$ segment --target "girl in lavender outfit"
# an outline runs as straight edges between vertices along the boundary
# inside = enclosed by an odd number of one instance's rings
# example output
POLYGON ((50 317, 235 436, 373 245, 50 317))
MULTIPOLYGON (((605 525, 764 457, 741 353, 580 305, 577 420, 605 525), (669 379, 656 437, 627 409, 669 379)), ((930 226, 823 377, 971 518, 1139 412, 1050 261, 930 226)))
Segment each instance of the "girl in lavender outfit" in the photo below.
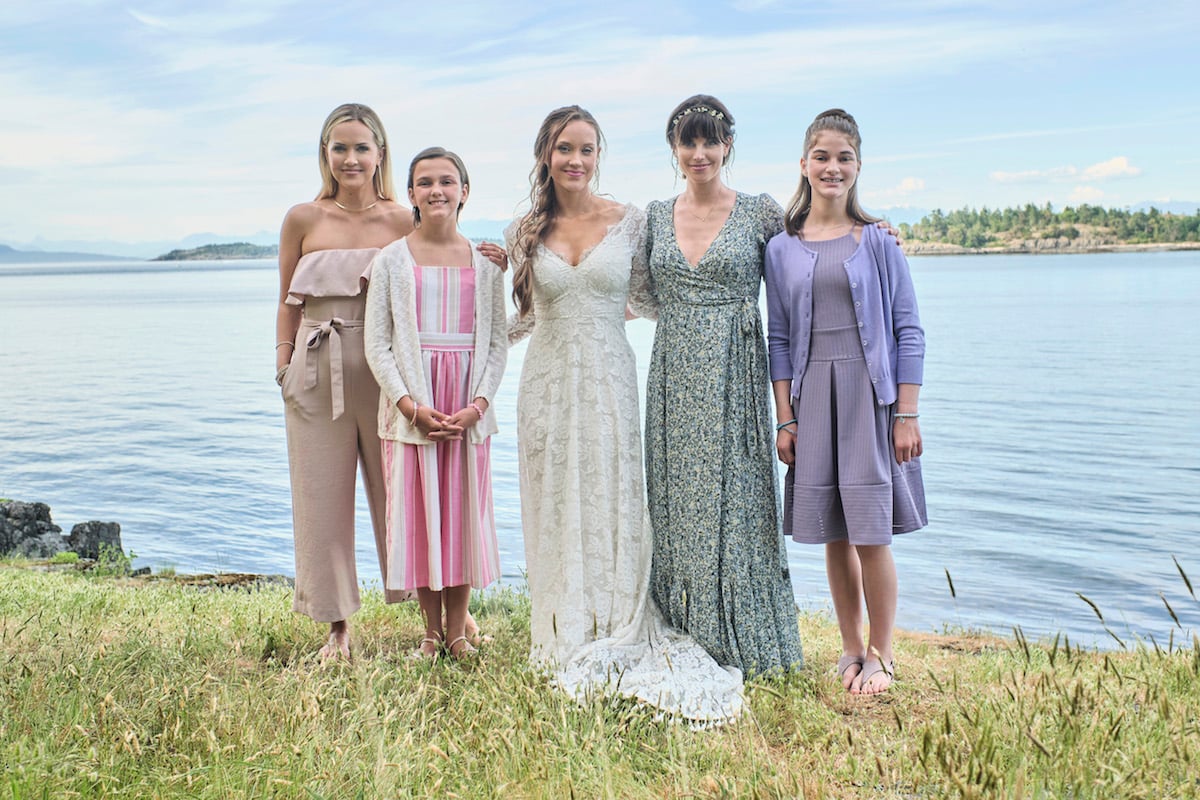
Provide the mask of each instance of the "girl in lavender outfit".
POLYGON ((923 373, 924 338, 907 261, 896 242, 879 230, 858 204, 856 187, 861 161, 861 138, 854 118, 839 108, 821 113, 806 131, 800 185, 785 214, 785 230, 770 241, 765 254, 770 372, 778 417, 776 450, 780 460, 788 466, 784 499, 784 529, 798 542, 824 544, 828 581, 843 643, 836 669, 845 688, 856 695, 886 692, 894 677, 892 638, 899 586, 890 546, 894 534, 916 531, 927 523, 919 458, 923 449, 918 419, 918 395, 923 373), (863 642, 863 600, 869 617, 869 641, 863 642))

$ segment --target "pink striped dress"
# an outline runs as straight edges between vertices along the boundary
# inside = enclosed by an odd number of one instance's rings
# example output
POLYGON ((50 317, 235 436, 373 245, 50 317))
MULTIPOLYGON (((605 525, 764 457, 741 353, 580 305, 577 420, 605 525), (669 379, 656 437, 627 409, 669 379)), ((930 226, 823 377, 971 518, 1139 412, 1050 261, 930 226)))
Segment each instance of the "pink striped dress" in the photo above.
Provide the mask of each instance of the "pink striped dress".
MULTIPOLYGON (((455 586, 485 587, 499 577, 499 557, 494 521, 490 465, 490 439, 478 445, 462 440, 416 445, 383 439, 384 472, 388 480, 387 507, 388 588, 399 589, 429 588, 436 591, 455 586)), ((473 268, 414 266, 417 324, 421 348, 423 372, 437 410, 451 415, 469 404, 475 313, 475 276, 473 268)))

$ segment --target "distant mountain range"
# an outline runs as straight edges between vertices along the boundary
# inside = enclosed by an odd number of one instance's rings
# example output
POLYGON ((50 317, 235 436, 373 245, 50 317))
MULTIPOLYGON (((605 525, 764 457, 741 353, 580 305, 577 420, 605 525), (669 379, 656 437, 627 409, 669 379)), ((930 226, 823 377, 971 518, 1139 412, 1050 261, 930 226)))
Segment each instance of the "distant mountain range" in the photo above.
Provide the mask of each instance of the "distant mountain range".
MULTIPOLYGON (((278 231, 260 231, 253 234, 228 235, 213 233, 197 233, 175 241, 123 242, 108 240, 51 240, 39 237, 30 242, 8 241, 0 244, 0 263, 52 261, 68 261, 118 259, 152 260, 174 251, 188 251, 216 244, 248 244, 271 248, 278 244, 278 231)), ((462 226, 463 234, 471 238, 499 240, 509 220, 465 220, 462 226)))
POLYGON ((47 251, 37 250, 33 251, 19 250, 0 243, 0 264, 9 263, 23 263, 68 262, 110 260, 135 260, 129 257, 83 252, 59 251, 47 251))
MULTIPOLYGON (((253 234, 226 235, 208 232, 190 235, 180 240, 164 240, 145 242, 121 242, 109 240, 51 240, 39 237, 30 242, 8 241, 0 244, 0 263, 52 261, 71 261, 117 259, 154 259, 172 251, 193 250, 209 245, 243 243, 265 247, 278 245, 277 231, 260 231, 253 234)), ((470 238, 499 240, 509 220, 466 220, 462 226, 463 233, 470 238)), ((933 210, 911 207, 868 208, 871 213, 885 217, 895 225, 918 223, 933 210)), ((1129 207, 1134 211, 1157 208, 1160 212, 1189 215, 1200 212, 1200 201, 1172 201, 1164 202, 1144 201, 1129 207)), ((944 212, 955 210, 945 207, 944 212)))

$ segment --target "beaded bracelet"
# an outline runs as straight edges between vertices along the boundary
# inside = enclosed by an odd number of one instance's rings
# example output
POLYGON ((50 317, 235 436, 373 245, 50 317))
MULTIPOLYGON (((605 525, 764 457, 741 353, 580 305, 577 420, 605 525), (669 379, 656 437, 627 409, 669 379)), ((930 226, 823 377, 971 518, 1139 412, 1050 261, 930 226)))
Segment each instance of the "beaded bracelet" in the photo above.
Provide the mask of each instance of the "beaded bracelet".
POLYGON ((915 419, 919 418, 919 413, 896 413, 892 416, 902 424, 906 424, 908 419, 915 419))
POLYGON ((477 412, 479 420, 482 420, 484 413, 480 407, 475 401, 471 401, 468 406, 477 412))
POLYGON ((776 425, 775 429, 777 432, 782 430, 788 426, 796 424, 798 420, 794 418, 795 419, 776 425))

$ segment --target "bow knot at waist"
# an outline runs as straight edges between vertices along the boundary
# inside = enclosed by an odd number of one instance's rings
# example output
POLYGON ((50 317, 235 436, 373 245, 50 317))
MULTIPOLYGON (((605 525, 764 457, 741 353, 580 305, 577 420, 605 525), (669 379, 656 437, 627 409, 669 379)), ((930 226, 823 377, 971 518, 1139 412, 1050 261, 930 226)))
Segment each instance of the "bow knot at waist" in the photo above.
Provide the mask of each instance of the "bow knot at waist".
POLYGON ((362 320, 345 320, 339 317, 333 317, 327 320, 321 321, 305 318, 300 327, 309 329, 302 354, 306 362, 304 388, 309 390, 315 388, 318 382, 318 360, 313 352, 319 349, 323 341, 328 340, 330 349, 329 355, 331 394, 332 419, 336 421, 344 412, 344 387, 342 346, 340 332, 344 330, 361 330, 364 324, 362 320))

